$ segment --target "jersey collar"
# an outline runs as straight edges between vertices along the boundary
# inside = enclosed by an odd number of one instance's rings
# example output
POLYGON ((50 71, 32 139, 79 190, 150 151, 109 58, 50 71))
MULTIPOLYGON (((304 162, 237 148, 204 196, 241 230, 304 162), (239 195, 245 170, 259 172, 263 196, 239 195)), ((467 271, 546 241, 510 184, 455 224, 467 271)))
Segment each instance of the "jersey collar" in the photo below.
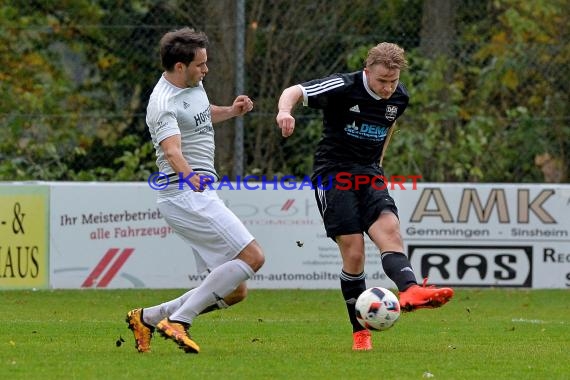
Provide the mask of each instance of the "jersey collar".
POLYGON ((367 76, 366 77, 366 73, 363 69, 362 74, 363 83, 364 87, 370 96, 377 100, 381 100, 382 98, 371 90, 368 85, 367 76))

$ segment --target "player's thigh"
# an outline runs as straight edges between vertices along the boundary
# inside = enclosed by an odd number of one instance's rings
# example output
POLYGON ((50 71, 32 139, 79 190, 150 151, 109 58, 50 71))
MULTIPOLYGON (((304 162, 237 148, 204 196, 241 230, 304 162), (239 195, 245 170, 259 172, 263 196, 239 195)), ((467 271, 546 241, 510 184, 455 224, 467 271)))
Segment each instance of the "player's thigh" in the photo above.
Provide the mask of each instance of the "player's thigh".
POLYGON ((241 221, 219 198, 215 192, 205 190, 203 193, 189 192, 183 196, 159 203, 159 208, 163 214, 165 219, 177 234, 187 241, 210 269, 234 258, 253 241, 253 237, 241 221))
POLYGON ((398 210, 394 200, 387 189, 382 188, 383 183, 382 183, 381 179, 376 178, 376 186, 367 187, 362 195, 361 210, 364 229, 366 231, 377 221, 381 214, 389 212, 393 214, 398 218, 398 210))
POLYGON ((329 189, 323 189, 319 188, 315 189, 315 195, 320 213, 323 219, 324 226, 328 236, 333 238, 339 235, 346 235, 364 232, 360 220, 361 216, 359 206, 359 201, 357 192, 351 189, 343 190, 333 186, 329 189))

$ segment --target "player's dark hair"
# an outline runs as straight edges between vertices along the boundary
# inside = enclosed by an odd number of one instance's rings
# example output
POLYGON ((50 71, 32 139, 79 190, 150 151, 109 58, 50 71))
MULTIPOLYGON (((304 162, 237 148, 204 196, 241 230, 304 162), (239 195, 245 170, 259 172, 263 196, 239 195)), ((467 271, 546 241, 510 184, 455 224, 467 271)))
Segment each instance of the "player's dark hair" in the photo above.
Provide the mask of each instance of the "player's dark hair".
POLYGON ((194 60, 196 50, 202 48, 206 49, 208 46, 208 39, 205 33, 201 32, 198 32, 191 28, 187 27, 184 28, 168 32, 160 39, 160 53, 162 66, 167 71, 172 71, 176 63, 180 62, 187 65, 194 60))

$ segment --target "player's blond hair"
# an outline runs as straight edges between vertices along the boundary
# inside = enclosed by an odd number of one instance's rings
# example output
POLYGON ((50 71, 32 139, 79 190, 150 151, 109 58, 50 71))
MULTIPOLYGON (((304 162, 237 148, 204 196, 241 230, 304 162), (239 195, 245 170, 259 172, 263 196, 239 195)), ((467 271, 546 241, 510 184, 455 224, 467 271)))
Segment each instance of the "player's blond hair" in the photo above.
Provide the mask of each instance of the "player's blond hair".
POLYGON ((389 69, 397 69, 404 70, 408 68, 408 63, 405 57, 405 52, 403 48, 394 43, 382 42, 370 49, 365 62, 367 68, 379 64, 383 65, 389 69))

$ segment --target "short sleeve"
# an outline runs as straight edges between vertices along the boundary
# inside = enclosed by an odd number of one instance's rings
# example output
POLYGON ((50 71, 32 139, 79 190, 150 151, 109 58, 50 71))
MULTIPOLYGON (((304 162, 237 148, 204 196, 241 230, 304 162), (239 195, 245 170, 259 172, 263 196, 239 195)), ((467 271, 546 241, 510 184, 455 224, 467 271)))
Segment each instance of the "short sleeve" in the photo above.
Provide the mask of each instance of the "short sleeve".
POLYGON ((181 134, 176 117, 173 112, 165 111, 159 113, 154 126, 156 134, 156 139, 158 143, 169 137, 174 135, 181 134))

